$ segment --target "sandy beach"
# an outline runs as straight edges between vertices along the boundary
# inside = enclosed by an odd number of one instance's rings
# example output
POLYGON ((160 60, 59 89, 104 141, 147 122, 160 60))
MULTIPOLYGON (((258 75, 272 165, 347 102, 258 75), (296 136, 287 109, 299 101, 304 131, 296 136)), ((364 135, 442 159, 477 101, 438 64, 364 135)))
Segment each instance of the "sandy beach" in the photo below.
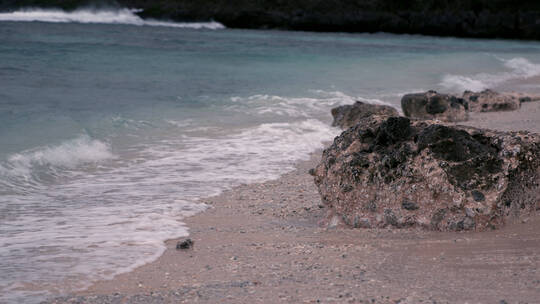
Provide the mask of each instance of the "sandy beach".
MULTIPOLYGON (((195 246, 188 250, 176 250, 177 239, 168 241, 166 252, 156 261, 138 268, 132 272, 119 275, 112 280, 98 282, 86 290, 73 295, 54 300, 50 303, 507 303, 538 303, 540 296, 540 216, 534 216, 516 223, 509 223, 501 230, 478 233, 452 233, 430 232, 414 229, 352 229, 340 227, 326 228, 319 225, 327 214, 308 170, 316 165, 320 154, 319 150, 310 160, 299 163, 296 170, 276 180, 258 184, 244 185, 203 201, 210 206, 209 210, 185 220, 195 246)), ((540 133, 540 102, 523 103, 520 111, 476 114, 466 124, 478 127, 505 130, 527 130, 540 133)))

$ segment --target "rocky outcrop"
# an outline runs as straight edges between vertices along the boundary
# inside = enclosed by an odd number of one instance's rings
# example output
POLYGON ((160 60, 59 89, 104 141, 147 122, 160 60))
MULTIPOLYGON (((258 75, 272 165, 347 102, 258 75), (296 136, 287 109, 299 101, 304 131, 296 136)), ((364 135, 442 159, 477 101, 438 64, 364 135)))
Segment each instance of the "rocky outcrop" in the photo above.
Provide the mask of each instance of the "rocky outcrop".
POLYGON ((440 94, 435 91, 429 91, 424 93, 407 94, 402 97, 401 104, 404 115, 408 117, 428 120, 435 119, 450 122, 464 121, 468 119, 467 106, 463 99, 453 96, 444 94, 440 94))
POLYGON ((463 99, 467 102, 469 111, 474 112, 482 112, 505 111, 511 111, 519 109, 521 104, 520 97, 514 94, 508 93, 499 93, 488 89, 480 92, 465 91, 463 95, 463 99))
POLYGON ((310 31, 341 32, 377 32, 408 33, 445 36, 523 39, 540 39, 540 3, 536 1, 498 1, 491 0, 417 1, 375 0, 345 1, 301 0, 280 1, 262 0, 240 0, 236 1, 218 0, 156 0, 152 1, 142 0, 2 0, 0 4, 0 10, 8 10, 20 7, 58 7, 66 9, 88 6, 117 6, 142 9, 139 15, 144 18, 165 19, 179 21, 202 21, 215 20, 231 28, 267 29, 268 28, 310 31))
POLYGON ((331 112, 334 120, 333 121, 332 126, 338 126, 343 129, 347 129, 359 123, 364 119, 375 115, 384 117, 386 118, 394 116, 399 116, 398 111, 394 108, 390 106, 382 105, 370 104, 359 101, 356 101, 356 103, 352 105, 346 105, 337 107, 332 109, 331 112))
POLYGON ((393 117, 385 119, 375 116, 343 132, 323 154, 321 162, 314 171, 314 177, 323 201, 337 218, 347 225, 360 228, 383 227, 397 228, 414 227, 440 231, 483 230, 500 227, 510 218, 519 218, 539 208, 540 188, 540 135, 523 132, 511 133, 491 131, 459 126, 449 126, 429 121, 412 121, 404 117, 393 117))

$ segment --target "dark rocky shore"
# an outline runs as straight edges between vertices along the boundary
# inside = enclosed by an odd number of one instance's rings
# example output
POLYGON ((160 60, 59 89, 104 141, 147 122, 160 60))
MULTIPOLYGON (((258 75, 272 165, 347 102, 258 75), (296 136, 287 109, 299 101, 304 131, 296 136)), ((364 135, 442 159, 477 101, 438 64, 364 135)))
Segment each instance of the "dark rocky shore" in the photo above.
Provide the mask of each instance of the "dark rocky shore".
POLYGON ((465 91, 462 98, 430 91, 424 93, 408 94, 402 97, 402 110, 406 117, 399 117, 397 111, 389 111, 387 106, 358 103, 333 109, 334 125, 340 126, 345 130, 323 153, 321 163, 312 171, 323 202, 329 209, 330 225, 344 224, 356 228, 396 228, 421 227, 426 229, 451 231, 496 229, 511 221, 529 216, 539 209, 540 186, 538 182, 540 174, 540 135, 524 131, 516 132, 504 132, 460 126, 443 122, 468 121, 468 113, 511 111, 519 110, 522 102, 528 102, 539 97, 513 93, 502 93, 487 90, 480 92, 465 91))
MULTIPOLYGON (((438 303, 537 303, 540 296, 540 217, 534 213, 499 229, 480 232, 451 232, 431 231, 415 227, 403 229, 378 228, 358 229, 336 226, 326 228, 319 225, 329 208, 322 202, 312 177, 306 172, 321 162, 320 150, 308 161, 299 163, 297 169, 276 180, 258 184, 244 185, 204 201, 212 207, 203 213, 186 219, 193 245, 189 250, 176 250, 177 240, 167 242, 167 250, 158 260, 116 277, 112 280, 98 282, 85 291, 52 300, 46 303, 247 303, 379 303, 383 304, 438 303)), ((509 131, 527 130, 540 133, 540 102, 526 102, 519 110, 507 112, 473 112, 466 124, 476 127, 509 131)), ((414 204, 403 204, 404 208, 414 209, 414 204)))
POLYGON ((230 28, 263 29, 277 29, 336 32, 383 32, 465 37, 524 39, 540 39, 540 3, 535 1, 484 0, 430 1, 365 0, 359 1, 345 1, 299 0, 287 1, 253 0, 232 1, 218 0, 158 0, 154 1, 138 0, 5 0, 0 2, 0 10, 6 11, 22 7, 54 7, 72 10, 81 7, 125 7, 142 9, 139 15, 144 18, 166 19, 177 21, 204 21, 215 20, 230 28))

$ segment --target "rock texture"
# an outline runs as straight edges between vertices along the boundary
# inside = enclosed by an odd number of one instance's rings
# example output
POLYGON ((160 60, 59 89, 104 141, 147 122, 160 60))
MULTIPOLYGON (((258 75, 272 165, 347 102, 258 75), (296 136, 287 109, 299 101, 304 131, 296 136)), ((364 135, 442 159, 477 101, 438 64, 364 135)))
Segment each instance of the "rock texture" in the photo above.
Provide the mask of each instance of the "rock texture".
POLYGON ((527 96, 519 97, 517 95, 509 93, 499 93, 488 89, 480 92, 465 91, 463 95, 463 99, 467 102, 469 111, 474 112, 481 112, 504 111, 511 111, 516 110, 520 108, 521 100, 532 100, 531 97, 527 98, 527 96))
POLYGON ((443 231, 480 230, 500 227, 510 218, 519 218, 539 208, 540 188, 540 135, 525 132, 509 133, 484 130, 460 126, 448 126, 428 121, 412 121, 404 117, 393 117, 386 119, 374 117, 343 132, 323 154, 322 160, 315 170, 315 181, 323 201, 337 218, 347 225, 355 227, 389 227, 393 228, 414 227, 443 231))
POLYGON ((332 126, 338 126, 343 129, 347 129, 357 124, 364 119, 375 115, 380 116, 386 117, 399 116, 398 111, 393 107, 384 105, 368 104, 360 101, 356 101, 356 103, 352 105, 346 105, 337 107, 332 109, 331 112, 334 120, 333 121, 332 126))
POLYGON ((2 0, 0 4, 0 10, 7 10, 20 7, 58 7, 66 9, 89 6, 118 6, 143 9, 138 15, 144 18, 166 19, 180 21, 202 21, 215 20, 231 28, 255 28, 260 29, 271 28, 310 31, 372 32, 411 33, 444 36, 479 37, 521 39, 540 39, 540 3, 535 1, 482 0, 428 1, 370 0, 349 1, 299 0, 282 1, 262 0, 240 0, 236 1, 218 0, 157 0, 153 1, 141 0, 2 0))
POLYGON ((444 94, 440 94, 435 91, 429 91, 424 93, 407 94, 402 97, 401 104, 404 115, 408 117, 422 119, 435 119, 450 122, 464 121, 468 119, 467 106, 463 99, 453 96, 444 94))

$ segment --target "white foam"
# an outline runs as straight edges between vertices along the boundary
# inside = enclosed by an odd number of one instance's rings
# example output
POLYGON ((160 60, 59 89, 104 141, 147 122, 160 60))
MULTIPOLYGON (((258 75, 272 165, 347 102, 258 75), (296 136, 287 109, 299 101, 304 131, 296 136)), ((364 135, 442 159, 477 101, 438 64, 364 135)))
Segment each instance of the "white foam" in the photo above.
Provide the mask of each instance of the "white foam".
POLYGON ((31 22, 39 21, 40 22, 63 23, 86 23, 109 24, 122 24, 142 26, 157 26, 181 28, 202 29, 210 29, 215 30, 225 28, 221 23, 214 22, 181 23, 151 20, 146 20, 141 18, 135 14, 138 10, 125 8, 116 10, 99 10, 81 9, 69 12, 53 9, 28 9, 4 13, 0 13, 0 21, 31 22))
POLYGON ((71 168, 81 164, 97 162, 108 159, 114 158, 109 145, 99 140, 93 139, 86 135, 83 135, 75 139, 63 142, 56 146, 48 146, 36 148, 31 150, 13 154, 8 157, 8 162, 12 168, 20 170, 29 169, 34 166, 46 166, 67 167, 71 168))
MULTIPOLYGON (((215 195, 236 185, 273 179, 292 169, 297 161, 308 158, 310 152, 323 147, 323 142, 331 139, 340 131, 319 120, 308 118, 284 123, 266 123, 217 137, 189 136, 184 134, 169 140, 162 140, 140 147, 135 158, 129 161, 123 160, 120 166, 109 166, 105 169, 82 171, 62 183, 29 190, 25 195, 12 194, 0 196, 0 206, 17 205, 32 211, 20 217, 20 210, 8 211, 2 214, 7 221, 0 236, 0 248, 6 253, 0 266, 0 281, 9 282, 7 286, 0 286, 0 301, 15 302, 42 298, 48 295, 86 288, 93 280, 106 279, 154 260, 164 252, 163 240, 188 235, 187 227, 181 222, 183 218, 205 209, 205 205, 197 202, 198 198, 215 195)), ((58 146, 22 153, 20 159, 29 159, 23 163, 45 163, 59 165, 76 165, 79 161, 57 156, 52 152, 69 154, 83 146, 96 148, 103 152, 109 151, 106 144, 87 138, 67 142, 58 146)), ((100 160, 83 153, 82 160, 100 160)))
POLYGON ((540 75, 540 64, 535 64, 524 58, 518 57, 506 60, 508 59, 497 58, 508 71, 497 73, 480 73, 471 76, 461 75, 455 75, 449 74, 444 76, 440 84, 445 89, 455 92, 461 92, 466 90, 479 91, 486 89, 493 88, 508 81, 518 79, 525 79, 538 76, 540 75))
POLYGON ((313 97, 287 97, 272 95, 255 95, 244 98, 242 97, 232 97, 230 100, 237 104, 229 107, 230 110, 246 113, 261 115, 288 116, 286 117, 301 118, 320 117, 322 113, 327 116, 331 108, 341 105, 352 104, 356 101, 360 101, 373 104, 378 104, 391 105, 379 99, 367 98, 356 96, 352 96, 339 91, 330 91, 317 90, 311 92, 316 95, 313 97))

